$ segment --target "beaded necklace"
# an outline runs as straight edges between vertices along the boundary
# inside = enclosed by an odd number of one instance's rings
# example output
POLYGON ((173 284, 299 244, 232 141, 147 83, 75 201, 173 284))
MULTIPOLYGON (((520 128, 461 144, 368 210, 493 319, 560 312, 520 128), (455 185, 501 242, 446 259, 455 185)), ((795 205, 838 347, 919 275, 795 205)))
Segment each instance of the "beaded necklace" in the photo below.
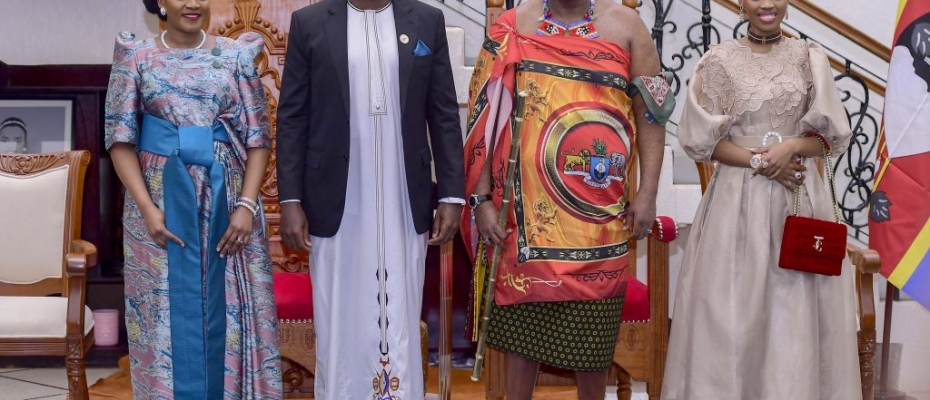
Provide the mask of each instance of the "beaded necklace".
POLYGON ((596 17, 594 13, 595 0, 590 0, 590 5, 587 13, 581 20, 571 24, 566 24, 553 18, 549 9, 549 0, 543 0, 543 16, 539 18, 540 25, 537 31, 537 35, 550 36, 567 36, 565 35, 593 39, 598 38, 599 35, 594 26, 593 22, 596 17))

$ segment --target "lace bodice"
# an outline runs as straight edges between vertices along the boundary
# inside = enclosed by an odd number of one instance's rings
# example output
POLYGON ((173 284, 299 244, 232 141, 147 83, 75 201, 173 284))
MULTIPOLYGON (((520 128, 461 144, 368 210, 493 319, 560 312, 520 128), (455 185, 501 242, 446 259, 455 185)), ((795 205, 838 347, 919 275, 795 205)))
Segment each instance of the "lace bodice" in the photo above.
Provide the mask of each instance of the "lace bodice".
POLYGON ((703 68, 699 69, 701 80, 701 94, 698 99, 700 106, 710 113, 717 107, 722 110, 725 115, 736 117, 739 124, 740 117, 748 112, 753 114, 753 124, 761 124, 759 111, 769 116, 771 128, 776 129, 789 120, 795 121, 803 111, 812 82, 808 53, 809 45, 801 40, 786 38, 774 46, 768 54, 755 54, 747 47, 734 40, 728 40, 713 48, 705 58, 703 68))
POLYGON ((732 39, 712 48, 698 63, 690 83, 678 130, 679 144, 692 158, 702 161, 710 160, 718 141, 735 136, 763 136, 769 132, 776 132, 782 135, 816 135, 826 139, 831 152, 836 156, 845 151, 851 136, 847 115, 836 87, 828 58, 822 47, 815 43, 785 38, 766 54, 755 54, 747 47, 732 39))

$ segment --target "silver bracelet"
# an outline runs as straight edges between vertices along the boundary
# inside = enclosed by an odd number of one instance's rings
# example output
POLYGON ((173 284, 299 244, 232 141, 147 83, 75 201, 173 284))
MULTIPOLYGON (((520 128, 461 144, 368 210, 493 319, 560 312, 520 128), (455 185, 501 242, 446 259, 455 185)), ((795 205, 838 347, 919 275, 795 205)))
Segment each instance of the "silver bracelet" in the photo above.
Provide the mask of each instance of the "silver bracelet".
POLYGON ((258 203, 250 198, 243 196, 239 198, 239 202, 244 202, 252 206, 253 208, 258 209, 258 203))
POLYGON ((258 211, 257 207, 247 202, 240 199, 236 204, 237 207, 243 207, 245 208, 252 213, 254 219, 258 215, 258 211))

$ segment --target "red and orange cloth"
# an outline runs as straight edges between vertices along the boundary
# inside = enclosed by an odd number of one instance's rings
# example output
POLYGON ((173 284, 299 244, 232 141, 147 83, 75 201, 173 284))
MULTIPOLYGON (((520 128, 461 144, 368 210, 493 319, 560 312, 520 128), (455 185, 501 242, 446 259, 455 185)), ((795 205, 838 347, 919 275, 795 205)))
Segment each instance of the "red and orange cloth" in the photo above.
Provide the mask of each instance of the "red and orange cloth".
MULTIPOLYGON (((622 227, 631 188, 627 173, 636 148, 635 119, 639 117, 664 124, 675 105, 667 76, 630 78, 631 54, 624 48, 606 40, 522 35, 515 30, 515 13, 509 10, 491 28, 478 59, 469 88, 468 134, 465 145, 466 191, 474 193, 483 166, 491 162, 493 202, 500 207, 510 149, 514 95, 521 90, 528 93, 521 131, 512 205, 506 224, 515 231, 505 240, 495 293, 496 304, 606 299, 619 296, 626 288, 629 232, 622 227), (642 116, 634 115, 632 98, 640 92, 649 112, 642 116)), ((470 210, 466 210, 461 227, 472 258, 484 253, 470 210)), ((655 236, 672 241, 678 230, 673 220, 665 216, 656 223, 655 236)), ((486 280, 486 258, 476 263, 474 280, 476 299, 480 299, 486 280)))

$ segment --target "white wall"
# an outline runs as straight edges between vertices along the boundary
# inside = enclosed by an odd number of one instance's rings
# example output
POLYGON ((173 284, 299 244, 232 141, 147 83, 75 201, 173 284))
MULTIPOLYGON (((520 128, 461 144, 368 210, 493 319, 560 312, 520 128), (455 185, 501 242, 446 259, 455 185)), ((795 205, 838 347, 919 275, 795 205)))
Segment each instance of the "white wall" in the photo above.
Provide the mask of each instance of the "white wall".
POLYGON ((0 61, 14 65, 71 64, 108 64, 112 61, 113 47, 116 35, 123 30, 130 30, 143 37, 156 35, 158 28, 157 17, 146 12, 142 2, 138 0, 0 0, 0 57, 0 61))
MULTIPOLYGON (((122 30, 131 30, 142 36, 154 35, 157 31, 157 19, 146 12, 140 0, 0 0, 0 60, 12 64, 28 65, 43 64, 98 64, 111 62, 113 37, 122 30)), ((884 44, 889 44, 892 36, 897 0, 868 1, 864 0, 817 0, 818 5, 884 44)), ((466 28, 466 58, 472 60, 482 41, 483 32, 471 21, 448 12, 448 25, 466 28)), ((679 36, 684 34, 684 29, 699 16, 685 10, 688 6, 700 8, 700 0, 679 0, 674 5, 672 19, 680 22, 679 36)), ((652 25, 652 3, 645 0, 641 13, 647 27, 652 25)), ((808 22, 800 12, 793 10, 788 22, 804 27, 808 22)), ((460 9, 475 20, 480 17, 453 0, 448 0, 448 6, 460 9)), ((715 16, 725 16, 727 11, 714 4, 713 11, 715 16)), ((481 1, 466 1, 468 5, 480 9, 481 1)), ((444 7, 438 0, 427 0, 432 6, 444 7)), ((827 35, 826 31, 810 28, 812 33, 827 35)))
POLYGON ((898 0, 815 0, 815 4, 880 42, 888 46, 892 39, 898 4, 898 0))

